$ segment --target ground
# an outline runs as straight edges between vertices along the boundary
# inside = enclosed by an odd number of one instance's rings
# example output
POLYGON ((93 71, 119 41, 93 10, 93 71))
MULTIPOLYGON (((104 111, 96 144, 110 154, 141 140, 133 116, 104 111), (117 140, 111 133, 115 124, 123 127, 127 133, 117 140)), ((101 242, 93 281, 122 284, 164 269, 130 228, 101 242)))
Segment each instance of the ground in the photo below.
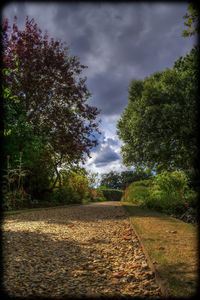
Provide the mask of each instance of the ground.
POLYGON ((52 297, 71 296, 122 296, 126 295, 137 296, 161 296, 161 291, 148 264, 139 241, 130 222, 129 216, 119 202, 105 202, 86 205, 47 209, 6 216, 3 225, 3 254, 4 262, 3 283, 6 293, 12 296, 48 296, 52 297))

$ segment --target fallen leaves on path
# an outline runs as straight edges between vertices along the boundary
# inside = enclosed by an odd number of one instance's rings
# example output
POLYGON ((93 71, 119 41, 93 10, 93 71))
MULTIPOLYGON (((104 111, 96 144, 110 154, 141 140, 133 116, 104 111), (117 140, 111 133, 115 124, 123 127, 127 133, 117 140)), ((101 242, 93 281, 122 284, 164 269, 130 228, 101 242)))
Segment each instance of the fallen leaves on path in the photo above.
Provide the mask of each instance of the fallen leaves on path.
POLYGON ((4 264, 3 283, 5 291, 11 296, 34 296, 61 297, 65 295, 72 296, 113 296, 122 295, 160 297, 160 290, 155 281, 154 275, 149 268, 144 254, 137 238, 133 231, 126 213, 117 201, 96 204, 36 211, 7 216, 4 221, 3 228, 3 252, 4 264))

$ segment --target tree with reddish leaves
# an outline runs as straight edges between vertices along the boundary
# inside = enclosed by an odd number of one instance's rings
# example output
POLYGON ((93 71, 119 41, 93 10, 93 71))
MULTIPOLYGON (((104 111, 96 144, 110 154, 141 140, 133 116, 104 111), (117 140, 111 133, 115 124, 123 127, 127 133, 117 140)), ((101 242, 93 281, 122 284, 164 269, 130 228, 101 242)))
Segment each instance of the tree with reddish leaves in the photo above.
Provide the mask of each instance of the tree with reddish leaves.
POLYGON ((75 166, 80 162, 84 162, 90 151, 97 143, 94 132, 99 132, 96 118, 99 112, 95 107, 90 106, 87 102, 90 95, 86 85, 86 78, 81 77, 82 71, 87 67, 80 63, 76 57, 69 54, 69 50, 62 42, 49 38, 47 33, 43 34, 34 20, 27 17, 24 29, 20 30, 17 25, 17 19, 15 18, 13 25, 9 26, 8 20, 4 20, 2 26, 3 56, 3 87, 5 115, 4 120, 5 160, 8 156, 14 169, 17 165, 17 159, 22 153, 23 166, 28 172, 24 180, 24 187, 27 193, 34 199, 44 200, 46 193, 52 192, 61 180, 61 175, 58 168, 63 167, 67 170, 75 166))
MULTIPOLYGON (((49 147, 56 155, 56 157, 60 157, 59 162, 65 161, 72 162, 76 162, 83 161, 90 152, 91 148, 97 144, 97 140, 94 137, 94 132, 98 130, 98 124, 96 118, 99 112, 96 107, 88 106, 87 101, 90 95, 86 85, 86 78, 79 77, 86 66, 82 65, 75 56, 71 56, 68 49, 59 41, 49 37, 47 33, 43 34, 34 20, 27 17, 24 30, 20 30, 17 24, 17 19, 16 17, 11 28, 5 19, 3 23, 3 61, 5 68, 11 70, 6 78, 6 83, 11 90, 12 94, 18 98, 20 103, 20 113, 24 113, 27 122, 33 129, 34 135, 42 136, 49 147)), ((19 146, 19 151, 23 151, 23 141, 19 146)))

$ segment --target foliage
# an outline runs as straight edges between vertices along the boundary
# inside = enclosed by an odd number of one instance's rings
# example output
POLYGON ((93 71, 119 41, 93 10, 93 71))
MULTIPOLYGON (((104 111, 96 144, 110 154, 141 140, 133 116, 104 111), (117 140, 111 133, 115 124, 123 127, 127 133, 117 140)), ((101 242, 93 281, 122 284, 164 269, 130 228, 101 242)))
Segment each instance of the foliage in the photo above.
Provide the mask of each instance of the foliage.
POLYGON ((147 180, 136 181, 129 185, 124 192, 122 200, 124 201, 131 202, 137 204, 145 204, 148 199, 150 195, 149 188, 152 183, 152 181, 151 179, 147 179, 147 180))
POLYGON ((69 187, 71 187, 75 193, 79 196, 81 202, 81 198, 82 199, 88 198, 90 194, 89 185, 89 184, 87 176, 83 175, 84 174, 72 172, 70 175, 69 180, 69 187))
POLYGON ((134 181, 140 180, 148 178, 151 174, 148 170, 138 169, 137 169, 133 171, 127 171, 117 172, 111 171, 108 173, 103 174, 102 177, 100 184, 101 186, 105 186, 106 188, 121 189, 125 189, 128 185, 134 181))
POLYGON ((111 171, 108 173, 102 174, 101 179, 100 186, 104 186, 108 188, 114 189, 122 187, 121 186, 121 182, 120 173, 119 173, 115 171, 111 171))
POLYGON ((150 189, 150 198, 146 201, 146 205, 151 208, 155 208, 162 211, 166 212, 175 213, 183 213, 188 206, 193 206, 196 201, 196 193, 191 189, 189 189, 188 182, 188 178, 184 172, 176 170, 178 171, 170 172, 165 171, 155 177, 154 183, 150 189))
POLYGON ((3 208, 7 210, 15 209, 27 206, 30 200, 30 195, 26 193, 24 189, 23 180, 26 175, 27 175, 27 170, 23 169, 22 156, 22 151, 20 154, 19 160, 17 161, 18 165, 14 168, 11 167, 10 162, 10 158, 11 157, 7 156, 7 167, 3 176, 4 180, 3 181, 3 208))
POLYGON ((98 186, 100 181, 100 178, 98 173, 95 173, 91 171, 88 171, 87 173, 87 177, 89 181, 89 186, 92 188, 94 188, 98 186))
POLYGON ((183 36, 185 37, 192 36, 199 33, 200 32, 199 27, 199 11, 195 3, 189 3, 188 8, 188 10, 185 16, 184 17, 185 20, 184 25, 188 28, 183 31, 183 36))
POLYGON ((124 163, 129 166, 132 165, 159 171, 164 170, 174 170, 178 168, 188 170, 192 168, 194 160, 197 155, 197 145, 196 141, 197 135, 197 105, 196 101, 197 97, 197 76, 198 70, 197 59, 199 51, 196 46, 188 55, 177 60, 177 61, 172 69, 166 69, 165 71, 156 73, 142 80, 133 80, 130 85, 129 90, 129 102, 118 123, 118 135, 123 141, 122 152, 124 163))
POLYGON ((183 213, 189 208, 197 209, 197 194, 193 189, 189 187, 189 180, 186 174, 183 171, 178 170, 171 172, 164 171, 148 180, 144 180, 132 183, 124 192, 123 201, 126 201, 141 205, 153 209, 167 213, 178 214, 183 213))
MULTIPOLYGON (((58 168, 65 168, 67 172, 74 169, 80 161, 84 162, 92 147, 96 145, 97 141, 92 134, 98 130, 98 125, 95 120, 99 112, 95 107, 89 106, 87 102, 90 96, 86 83, 86 79, 80 76, 86 67, 79 62, 77 57, 71 56, 68 49, 59 41, 49 38, 47 33, 43 34, 33 19, 31 21, 27 16, 24 29, 19 30, 16 17, 11 28, 7 19, 3 21, 2 31, 3 53, 3 90, 5 117, 4 122, 4 136, 5 140, 4 147, 5 159, 9 155, 13 168, 17 167, 16 160, 21 152, 23 152, 23 161, 25 169, 29 171, 24 180, 24 193, 31 195, 31 201, 46 202, 56 199, 61 199, 61 194, 69 196, 70 200, 77 202, 82 197, 87 197, 89 188, 78 187, 82 179, 78 175, 65 185, 62 184, 62 176, 58 168), (73 197, 71 192, 74 188, 73 197)), ((85 182, 85 187, 89 184, 85 182)))
POLYGON ((82 200, 79 194, 75 191, 69 186, 63 186, 65 187, 58 188, 54 190, 51 196, 51 199, 52 203, 59 204, 64 204, 62 205, 69 204, 78 204, 82 203, 82 200))
POLYGON ((140 169, 139 168, 133 171, 125 171, 121 172, 121 189, 125 189, 129 184, 135 181, 144 180, 152 176, 150 170, 146 169, 140 169))
POLYGON ((99 111, 95 108, 90 106, 86 103, 90 95, 85 83, 87 78, 81 78, 80 75, 85 67, 81 65, 77 58, 69 55, 69 49, 65 47, 61 42, 49 38, 47 33, 43 35, 34 20, 26 17, 25 29, 21 30, 18 28, 16 18, 11 31, 8 25, 8 21, 6 19, 3 26, 4 34, 3 44, 4 46, 4 52, 3 59, 5 66, 11 70, 6 79, 9 87, 11 87, 12 93, 18 97, 23 112, 25 112, 27 120, 33 127, 35 133, 44 136, 56 152, 66 156, 69 161, 78 161, 84 158, 84 154, 89 154, 89 150, 96 145, 96 141, 91 138, 93 131, 97 129, 97 125, 94 121, 99 111), (15 71, 16 60, 18 63, 18 72, 15 71))
POLYGON ((97 189, 92 189, 90 195, 92 203, 93 202, 101 202, 106 201, 106 199, 103 194, 103 192, 101 188, 95 188, 97 189))
POLYGON ((77 168, 79 169, 69 170, 61 170, 60 173, 60 182, 56 184, 55 189, 54 187, 52 198, 55 203, 69 204, 72 203, 82 203, 87 200, 88 201, 92 200, 91 187, 90 189, 89 182, 86 171, 81 168, 77 168))
POLYGON ((118 189, 101 188, 100 188, 98 189, 100 189, 102 193, 104 198, 108 201, 120 201, 122 197, 123 193, 123 191, 118 189))

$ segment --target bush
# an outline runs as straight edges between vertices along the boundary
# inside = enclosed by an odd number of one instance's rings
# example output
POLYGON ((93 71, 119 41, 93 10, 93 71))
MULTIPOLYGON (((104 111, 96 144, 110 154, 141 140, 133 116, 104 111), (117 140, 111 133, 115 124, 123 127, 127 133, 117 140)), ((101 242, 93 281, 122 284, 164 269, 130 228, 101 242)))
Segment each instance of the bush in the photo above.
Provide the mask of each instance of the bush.
POLYGON ((30 197, 30 195, 26 193, 23 189, 18 189, 20 190, 16 190, 8 192, 7 192, 3 199, 3 205, 2 205, 4 210, 12 210, 23 209, 28 207, 31 200, 30 197))
POLYGON ((68 185, 73 192, 74 197, 75 195, 75 199, 78 198, 81 204, 81 200, 90 198, 90 191, 88 177, 80 172, 71 172, 68 179, 64 184, 65 185, 68 187, 68 185))
POLYGON ((91 201, 96 202, 101 202, 106 201, 106 198, 105 198, 101 189, 97 188, 98 189, 91 189, 90 193, 90 197, 91 201))
POLYGON ((128 186, 128 187, 125 191, 123 197, 123 201, 131 202, 137 204, 144 204, 147 200, 149 196, 149 188, 152 184, 152 180, 150 179, 146 180, 143 180, 134 182, 128 186))
POLYGON ((106 188, 108 189, 102 188, 104 189, 101 189, 103 196, 107 201, 120 201, 122 197, 123 193, 123 191, 121 190, 114 189, 110 189, 106 188))
POLYGON ((184 172, 176 170, 178 171, 170 172, 165 171, 155 176, 152 186, 149 189, 150 196, 148 198, 145 203, 147 207, 151 208, 168 213, 172 213, 179 214, 185 212, 186 209, 191 206, 195 207, 196 199, 196 194, 189 186, 189 182, 188 178, 184 172))
POLYGON ((54 190, 51 196, 51 198, 50 200, 52 204, 81 204, 82 202, 82 197, 75 191, 70 187, 65 187, 67 186, 59 188, 58 188, 54 190))
POLYGON ((148 207, 148 208, 167 213, 176 215, 184 213, 189 207, 196 208, 197 206, 197 193, 193 189, 189 187, 189 179, 183 171, 178 171, 170 172, 164 171, 151 179, 139 181, 135 182, 128 186, 124 193, 123 197, 123 201, 131 202, 139 205, 148 207))

